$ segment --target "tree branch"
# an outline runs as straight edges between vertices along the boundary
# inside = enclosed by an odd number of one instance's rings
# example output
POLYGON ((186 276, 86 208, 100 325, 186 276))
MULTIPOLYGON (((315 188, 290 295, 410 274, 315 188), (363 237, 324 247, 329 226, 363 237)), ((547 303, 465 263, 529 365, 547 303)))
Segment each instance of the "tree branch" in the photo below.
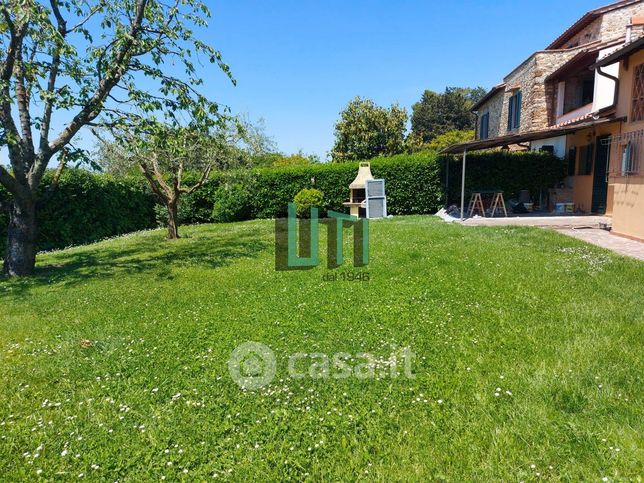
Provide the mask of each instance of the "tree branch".
POLYGON ((24 187, 0 164, 0 184, 6 188, 14 197, 24 197, 28 196, 24 187))
MULTIPOLYGON (((47 95, 43 112, 43 118, 40 133, 39 150, 44 153, 47 149, 49 144, 49 132, 54 101, 54 94, 56 82, 60 64, 60 46, 58 46, 54 52, 49 72, 48 83, 46 91, 47 95)), ((50 4, 55 17, 57 21, 57 28, 62 41, 67 33, 66 26, 66 22, 59 10, 57 0, 50 0, 50 4)))
POLYGON ((208 179, 210 173, 214 165, 214 163, 210 163, 203 172, 199 182, 189 189, 182 191, 186 194, 191 194, 203 186, 208 179))
POLYGON ((16 52, 15 69, 16 84, 15 85, 16 101, 18 108, 18 114, 20 121, 22 133, 22 138, 23 154, 32 160, 34 153, 34 148, 31 129, 31 118, 29 110, 30 98, 25 83, 25 74, 23 60, 23 42, 21 38, 16 52))
POLYGON ((149 168, 146 162, 141 160, 138 164, 141 171, 144 176, 148 181, 151 187, 151 188, 164 203, 167 203, 167 193, 165 193, 157 183, 157 181, 152 173, 149 168))
POLYGON ((51 199, 55 192, 58 186, 60 178, 67 164, 66 155, 66 151, 63 151, 60 157, 59 165, 56 170, 52 179, 51 183, 44 194, 38 199, 39 205, 44 206, 51 199))
MULTIPOLYGON (((9 140, 8 145, 9 155, 15 175, 20 178, 24 177, 25 167, 22 163, 22 141, 12 116, 10 84, 18 54, 21 52, 21 47, 26 31, 26 26, 23 24, 16 26, 11 19, 9 13, 6 9, 6 5, 0 8, 9 27, 10 35, 10 42, 5 56, 4 61, 0 62, 0 99, 2 99, 0 106, 0 124, 5 131, 9 140)), ((5 171, 6 175, 11 177, 8 172, 5 171)))
MULTIPOLYGON (((148 0, 137 0, 136 7, 136 13, 131 23, 130 30, 112 63, 113 67, 110 74, 101 80, 93 96, 81 110, 63 130, 59 136, 48 145, 47 151, 50 156, 60 150, 83 126, 92 121, 100 114, 104 100, 114 86, 120 81, 127 69, 132 50, 138 39, 148 0)), ((36 167, 32 175, 38 182, 46 167, 46 161, 36 167)))

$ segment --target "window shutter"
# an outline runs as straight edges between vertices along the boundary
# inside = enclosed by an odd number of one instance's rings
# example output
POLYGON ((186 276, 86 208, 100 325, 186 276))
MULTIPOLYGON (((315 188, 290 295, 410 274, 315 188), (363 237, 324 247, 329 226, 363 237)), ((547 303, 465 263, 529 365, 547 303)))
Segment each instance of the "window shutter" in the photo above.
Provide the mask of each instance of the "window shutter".
POLYGON ((489 134, 489 113, 485 113, 481 118, 480 135, 480 139, 487 139, 489 134))
POLYGON ((521 109, 522 99, 522 95, 521 91, 518 91, 515 96, 516 96, 515 105, 515 118, 516 116, 515 123, 515 128, 519 128, 520 126, 521 109))
POLYGON ((622 158, 622 163, 621 172, 622 176, 629 174, 632 170, 632 145, 630 141, 624 148, 622 158))
POLYGON ((508 115, 508 119, 507 126, 508 131, 512 130, 513 124, 513 118, 514 114, 513 110, 514 100, 514 96, 509 97, 508 115))
POLYGON ((568 176, 574 176, 575 174, 576 162, 577 152, 576 147, 571 147, 568 151, 568 176))

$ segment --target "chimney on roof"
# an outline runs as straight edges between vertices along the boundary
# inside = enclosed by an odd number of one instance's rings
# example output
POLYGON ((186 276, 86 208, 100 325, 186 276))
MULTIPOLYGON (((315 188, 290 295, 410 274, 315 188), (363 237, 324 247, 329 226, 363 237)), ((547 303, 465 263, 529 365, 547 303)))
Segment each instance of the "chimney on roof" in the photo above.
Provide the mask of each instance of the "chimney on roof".
POLYGON ((631 18, 631 22, 627 25, 626 32, 626 43, 629 43, 633 40, 632 35, 632 30, 634 26, 643 26, 644 24, 644 15, 636 15, 631 18))

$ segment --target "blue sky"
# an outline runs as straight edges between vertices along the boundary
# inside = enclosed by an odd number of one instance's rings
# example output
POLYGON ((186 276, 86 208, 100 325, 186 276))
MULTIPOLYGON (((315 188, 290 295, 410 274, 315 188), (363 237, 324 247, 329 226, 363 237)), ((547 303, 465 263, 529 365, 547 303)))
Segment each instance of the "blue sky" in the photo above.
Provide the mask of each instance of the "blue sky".
POLYGON ((213 99, 228 105, 236 112, 248 113, 253 118, 264 117, 268 132, 283 152, 293 152, 299 149, 324 157, 333 144, 333 127, 343 106, 356 95, 370 97, 380 104, 398 103, 410 110, 425 88, 441 92, 446 86, 476 86, 491 87, 535 50, 542 49, 587 11, 610 2, 573 0, 513 1, 450 1, 392 0, 260 1, 252 0, 210 1, 213 17, 204 36, 222 52, 239 83, 233 88, 218 71, 205 72, 205 92, 213 99))
MULTIPOLYGON (((587 11, 607 3, 601 0, 481 1, 371 0, 287 0, 205 0, 212 12, 209 27, 198 32, 200 38, 220 50, 237 80, 236 88, 214 65, 207 64, 199 69, 205 83, 199 89, 210 98, 231 108, 234 113, 246 114, 253 120, 264 118, 267 133, 274 139, 280 152, 291 153, 301 150, 308 154, 317 154, 324 160, 333 143, 334 125, 342 108, 356 95, 372 98, 381 106, 397 102, 411 113, 411 105, 418 100, 425 89, 443 91, 446 86, 493 86, 534 51, 542 49, 587 11)), ((95 141, 91 134, 82 131, 74 141, 77 146, 91 149, 95 141)), ((53 128, 57 133, 71 114, 59 113, 53 120, 53 128)), ((6 148, 0 151, 0 163, 7 164, 6 148)))

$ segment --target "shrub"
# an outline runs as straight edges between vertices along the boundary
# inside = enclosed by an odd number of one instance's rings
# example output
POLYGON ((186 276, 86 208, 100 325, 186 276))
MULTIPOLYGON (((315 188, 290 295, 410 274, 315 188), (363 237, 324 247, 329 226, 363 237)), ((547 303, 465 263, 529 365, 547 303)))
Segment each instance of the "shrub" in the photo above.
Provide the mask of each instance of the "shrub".
POLYGON ((310 209, 313 207, 322 207, 324 195, 321 191, 313 188, 304 188, 298 192, 294 198, 294 203, 295 203, 298 216, 303 217, 310 217, 310 209))
POLYGON ((247 187, 241 184, 235 184, 231 185, 222 185, 214 192, 214 204, 212 212, 212 220, 216 222, 228 222, 241 221, 250 219, 251 215, 250 197, 247 187))

